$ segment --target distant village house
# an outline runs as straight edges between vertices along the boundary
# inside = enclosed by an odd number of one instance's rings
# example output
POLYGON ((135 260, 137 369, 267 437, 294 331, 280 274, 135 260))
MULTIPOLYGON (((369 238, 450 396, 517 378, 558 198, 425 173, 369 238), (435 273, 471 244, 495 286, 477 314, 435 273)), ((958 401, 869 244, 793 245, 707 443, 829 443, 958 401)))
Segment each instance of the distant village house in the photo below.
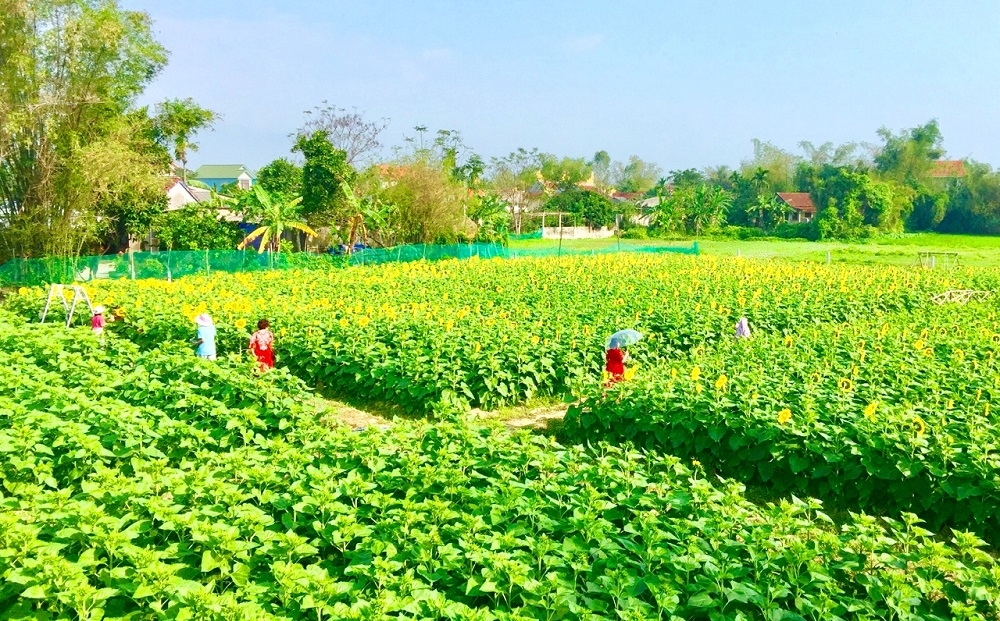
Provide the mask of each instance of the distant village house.
POLYGON ((788 223, 807 223, 812 221, 817 211, 809 193, 807 192, 787 192, 785 193, 778 193, 778 198, 790 208, 787 218, 788 223))
POLYGON ((201 165, 195 173, 193 178, 217 191, 226 185, 234 184, 241 189, 249 190, 256 181, 256 172, 243 165, 201 165))

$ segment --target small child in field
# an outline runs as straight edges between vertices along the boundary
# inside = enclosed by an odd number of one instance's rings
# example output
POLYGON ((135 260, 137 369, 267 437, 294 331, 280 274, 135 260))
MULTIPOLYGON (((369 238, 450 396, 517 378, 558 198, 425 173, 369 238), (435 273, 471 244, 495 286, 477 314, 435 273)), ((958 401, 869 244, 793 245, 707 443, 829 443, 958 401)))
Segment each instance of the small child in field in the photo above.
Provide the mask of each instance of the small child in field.
POLYGON ((91 322, 92 331, 94 335, 101 337, 105 328, 106 323, 104 315, 106 309, 103 306, 99 305, 93 308, 93 312, 91 322))
POLYGON ((274 335, 269 329, 269 321, 266 319, 260 319, 257 325, 258 329, 251 337, 249 343, 249 350, 256 359, 262 372, 275 366, 274 354, 273 347, 274 335))

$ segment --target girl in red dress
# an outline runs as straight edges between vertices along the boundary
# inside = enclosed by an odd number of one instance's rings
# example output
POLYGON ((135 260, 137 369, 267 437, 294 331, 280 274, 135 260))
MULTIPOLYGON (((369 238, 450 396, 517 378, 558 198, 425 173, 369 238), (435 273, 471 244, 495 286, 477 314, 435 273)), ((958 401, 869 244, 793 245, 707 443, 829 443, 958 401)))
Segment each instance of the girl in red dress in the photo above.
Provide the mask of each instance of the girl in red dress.
POLYGON ((269 321, 266 319, 260 319, 257 324, 258 330, 251 337, 249 344, 249 350, 255 357, 262 371, 269 369, 274 367, 273 334, 269 329, 269 321))
POLYGON ((617 346, 609 348, 606 352, 606 364, 605 369, 610 376, 607 383, 609 386, 624 379, 624 363, 628 357, 627 353, 617 346))

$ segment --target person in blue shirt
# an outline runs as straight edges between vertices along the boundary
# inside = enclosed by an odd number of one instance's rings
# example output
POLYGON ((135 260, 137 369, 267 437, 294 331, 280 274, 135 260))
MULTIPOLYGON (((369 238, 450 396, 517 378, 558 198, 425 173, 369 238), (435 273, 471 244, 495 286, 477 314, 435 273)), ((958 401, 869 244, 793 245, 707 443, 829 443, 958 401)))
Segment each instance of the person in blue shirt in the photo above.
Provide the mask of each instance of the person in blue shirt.
POLYGON ((211 360, 216 360, 216 328, 212 319, 207 313, 202 313, 195 318, 195 322, 197 326, 197 335, 193 342, 197 345, 197 355, 201 358, 211 360))

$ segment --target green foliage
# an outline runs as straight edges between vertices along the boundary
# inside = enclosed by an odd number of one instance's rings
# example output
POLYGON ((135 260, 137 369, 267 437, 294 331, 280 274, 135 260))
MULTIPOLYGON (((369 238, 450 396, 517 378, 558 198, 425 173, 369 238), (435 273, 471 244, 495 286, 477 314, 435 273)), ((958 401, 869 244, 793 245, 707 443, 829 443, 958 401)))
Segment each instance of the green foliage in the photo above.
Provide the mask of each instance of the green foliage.
POLYGON ((615 224, 615 205, 610 199, 603 195, 592 191, 574 188, 563 191, 550 198, 543 207, 544 211, 551 212, 566 212, 580 216, 587 225, 594 228, 609 226, 615 224))
POLYGON ((899 183, 915 187, 925 181, 935 161, 944 156, 943 139, 936 120, 932 120, 923 125, 894 134, 885 127, 879 129, 878 133, 884 143, 875 159, 876 168, 885 176, 899 183))
POLYGON ((478 226, 474 241, 506 244, 508 239, 511 218, 508 203, 494 193, 474 197, 470 202, 468 210, 468 217, 478 226))
POLYGON ((467 216, 467 210, 471 202, 469 190, 461 183, 455 181, 451 174, 434 161, 416 158, 402 160, 396 164, 384 167, 385 187, 377 190, 377 201, 386 207, 387 233, 384 237, 390 237, 393 243, 423 243, 454 242, 461 236, 468 238, 474 237, 476 225, 467 216))
POLYGON ((178 250, 234 249, 244 235, 237 224, 220 219, 217 210, 209 205, 195 203, 175 211, 163 212, 156 217, 153 223, 155 234, 163 249, 178 250))
POLYGON ((302 211, 300 205, 302 197, 287 199, 281 196, 272 195, 259 184, 252 189, 253 200, 247 203, 247 208, 243 215, 246 220, 257 224, 257 228, 250 232, 239 244, 237 248, 245 248, 252 242, 259 239, 258 252, 270 251, 275 252, 288 251, 288 246, 282 246, 282 236, 286 229, 294 230, 313 237, 317 233, 299 219, 302 211))
POLYGON ((948 210, 949 196, 947 192, 933 192, 924 190, 918 192, 913 200, 913 209, 907 221, 907 229, 911 231, 926 231, 935 230, 943 220, 948 210))
MULTIPOLYGON (((738 482, 719 478, 705 467, 733 468, 742 479, 763 468, 787 490, 822 485, 877 502, 880 485, 922 504, 925 495, 957 499, 933 508, 972 512, 993 497, 991 424, 980 400, 995 391, 996 342, 971 336, 979 329, 996 330, 996 317, 939 313, 919 335, 909 325, 935 308, 925 294, 957 278, 997 278, 993 273, 929 274, 895 270, 614 257, 610 259, 423 264, 331 273, 308 270, 241 283, 227 276, 168 283, 118 282, 93 294, 116 296, 125 318, 110 324, 104 346, 86 330, 25 323, 0 312, 0 347, 7 353, 0 375, 0 607, 11 618, 326 619, 376 618, 561 619, 994 618, 998 613, 1000 568, 977 535, 955 530, 944 541, 909 513, 873 518, 860 511, 842 513, 835 525, 818 501, 790 496, 765 505, 748 503, 738 482), (522 390, 534 374, 569 368, 551 359, 577 346, 586 356, 569 362, 591 376, 607 331, 642 311, 646 337, 633 352, 650 370, 607 392, 595 387, 582 416, 604 409, 617 424, 592 424, 584 446, 564 446, 547 438, 459 420, 447 391, 462 391, 460 368, 476 368, 496 382, 489 391, 522 390), (247 317, 273 317, 280 359, 359 395, 386 390, 417 403, 433 400, 438 422, 395 420, 390 429, 355 432, 322 420, 304 386, 281 368, 260 375, 241 357, 248 336, 247 317), (190 314, 205 309, 218 319, 221 359, 213 363, 192 358, 190 314), (598 440, 637 429, 703 463, 598 440), (755 340, 734 341, 729 332, 737 311, 754 315, 755 340), (948 362, 959 346, 969 362, 952 377, 948 362), (801 316, 818 317, 840 333, 802 326, 801 316), (405 383, 392 375, 397 368, 410 371, 405 383), (870 418, 864 410, 872 397, 879 400, 870 418), (159 346, 144 350, 121 337, 159 346)), ((12 307, 33 314, 38 291, 13 294, 12 307)))
POLYGON ((612 165, 612 160, 607 151, 602 150, 595 153, 594 157, 587 163, 593 173, 595 182, 598 188, 605 188, 612 187, 614 183, 612 165))
POLYGON ((766 232, 773 230, 779 224, 785 221, 787 206, 779 200, 771 180, 771 173, 767 169, 758 167, 751 172, 732 172, 723 185, 719 186, 731 193, 732 201, 727 213, 727 222, 740 226, 756 227, 766 232))
POLYGON ((965 166, 967 174, 964 178, 950 181, 946 187, 948 198, 947 212, 938 226, 939 230, 947 232, 967 232, 979 234, 1000 234, 1000 172, 995 171, 987 164, 967 160, 965 166))
POLYGON ((770 193, 793 191, 795 169, 801 158, 768 142, 757 139, 752 140, 754 154, 752 158, 742 162, 740 171, 743 176, 748 177, 759 175, 759 171, 766 171, 766 179, 770 193))
POLYGON ((192 142, 193 135, 202 129, 209 128, 220 118, 219 114, 200 106, 190 98, 184 99, 170 99, 156 105, 155 123, 159 139, 165 147, 171 149, 175 160, 181 161, 184 171, 184 180, 187 181, 187 158, 188 152, 197 150, 197 144, 192 142))
POLYGON ((521 148, 502 158, 493 158, 488 167, 488 176, 487 187, 510 206, 512 230, 526 232, 536 229, 540 226, 539 218, 523 217, 526 212, 534 211, 540 201, 531 191, 538 182, 538 176, 541 166, 541 157, 537 149, 528 150, 521 148))
POLYGON ((704 184, 706 180, 702 172, 695 169, 685 169, 683 170, 675 170, 670 172, 668 178, 669 182, 673 185, 675 189, 681 189, 697 187, 704 184))
POLYGON ((301 153, 305 159, 302 169, 302 214, 308 222, 341 225, 350 215, 345 208, 341 186, 343 182, 351 183, 357 174, 348 161, 346 152, 336 148, 325 130, 318 130, 311 133, 299 135, 292 150, 301 153))
POLYGON ((810 193, 818 210, 818 231, 821 239, 859 239, 869 237, 877 232, 901 232, 906 221, 913 209, 914 190, 889 179, 876 179, 868 170, 828 166, 817 169, 803 164, 799 168, 797 176, 804 189, 810 193))
POLYGON ((134 115, 134 101, 167 60, 165 50, 153 39, 147 14, 121 9, 115 1, 79 0, 68 1, 40 0, 33 2, 4 2, 0 15, 0 154, 0 251, 4 256, 72 255, 114 233, 114 215, 107 211, 121 201, 149 197, 162 182, 158 177, 166 154, 155 149, 146 115, 134 115))
POLYGON ((624 229, 621 235, 622 239, 638 239, 640 240, 649 239, 649 232, 647 227, 638 225, 624 229))
POLYGON ((701 234, 703 230, 719 226, 725 223, 727 212, 732 204, 732 196, 721 188, 704 184, 696 186, 683 186, 675 189, 668 196, 659 196, 659 202, 655 207, 653 220, 656 228, 668 232, 680 232, 697 235, 701 234))
POLYGON ((625 164, 616 163, 612 170, 612 177, 618 190, 627 193, 643 193, 653 188, 662 174, 661 168, 654 163, 644 161, 633 154, 625 164))
POLYGON ((540 159, 540 176, 547 182, 553 184, 558 190, 569 191, 576 190, 579 183, 588 180, 592 173, 591 169, 584 158, 574 158, 564 157, 560 159, 550 154, 541 154, 540 159))
POLYGON ((285 158, 278 158, 261 168, 257 173, 256 183, 271 195, 289 200, 297 196, 302 196, 303 190, 303 169, 285 158))
MULTIPOLYGON (((723 339, 695 349, 687 359, 648 369, 643 377, 624 390, 594 395, 567 417, 568 434, 574 439, 610 437, 696 459, 725 475, 772 489, 776 493, 812 494, 834 505, 891 512, 914 511, 936 528, 945 525, 971 529, 993 542, 1000 540, 1000 490, 986 455, 992 450, 991 402, 995 398, 998 355, 995 312, 974 306, 934 313, 925 308, 826 326, 805 326, 779 331, 771 329, 769 316, 760 314, 756 336, 751 340, 723 339)), ((771 296, 779 304, 796 304, 797 294, 771 296)))

